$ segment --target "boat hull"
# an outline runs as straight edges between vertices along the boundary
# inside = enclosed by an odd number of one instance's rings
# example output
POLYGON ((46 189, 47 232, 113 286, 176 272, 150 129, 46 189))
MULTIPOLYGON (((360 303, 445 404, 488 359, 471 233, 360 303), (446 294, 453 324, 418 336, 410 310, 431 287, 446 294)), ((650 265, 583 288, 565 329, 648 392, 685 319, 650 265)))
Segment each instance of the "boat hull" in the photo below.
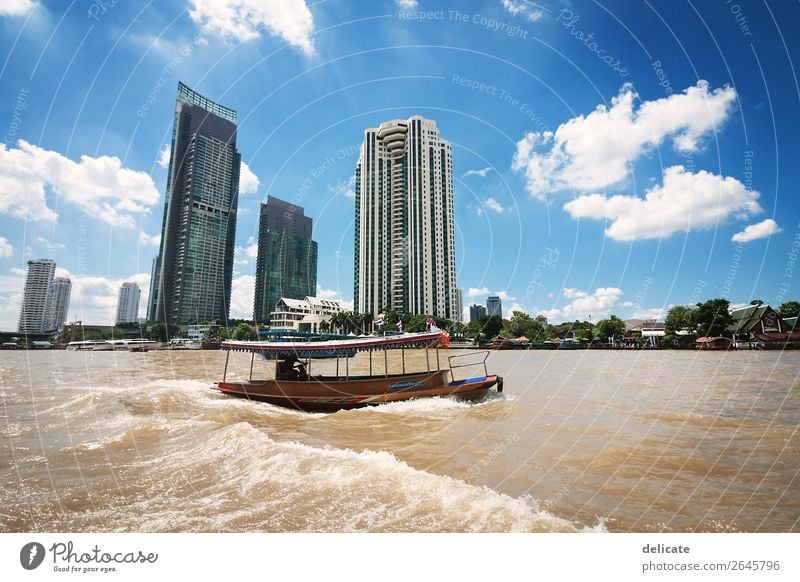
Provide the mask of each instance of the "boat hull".
POLYGON ((307 381, 263 380, 239 381, 224 381, 216 383, 213 388, 224 394, 306 411, 327 412, 350 409, 418 398, 441 396, 454 396, 470 400, 481 399, 495 385, 502 391, 502 379, 497 376, 486 376, 454 382, 447 382, 448 371, 443 370, 438 372, 343 379, 330 377, 313 377, 307 381))

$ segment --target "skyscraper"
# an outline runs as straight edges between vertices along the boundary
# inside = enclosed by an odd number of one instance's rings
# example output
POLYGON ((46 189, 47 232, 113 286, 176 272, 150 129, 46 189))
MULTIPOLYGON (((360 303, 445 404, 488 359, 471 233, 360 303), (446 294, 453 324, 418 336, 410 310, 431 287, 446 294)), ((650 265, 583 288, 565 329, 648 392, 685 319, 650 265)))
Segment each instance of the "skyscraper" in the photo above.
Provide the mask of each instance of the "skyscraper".
POLYGON ((455 319, 457 310, 456 299, 452 163, 452 146, 441 138, 435 122, 418 116, 405 120, 394 120, 366 130, 356 170, 354 297, 355 306, 359 312, 376 314, 389 309, 415 314, 426 314, 455 319))
POLYGON ((137 284, 132 282, 124 282, 120 288, 118 298, 118 302, 116 316, 116 323, 134 322, 138 322, 138 314, 140 299, 140 290, 137 284))
POLYGON ((486 307, 488 316, 497 316, 502 317, 502 304, 500 296, 488 296, 487 299, 486 307))
POLYGON ((475 304, 470 307, 470 323, 477 321, 479 321, 482 317, 486 316, 486 309, 483 305, 475 304))
POLYGON ((19 332, 25 334, 35 334, 48 331, 50 323, 48 308, 50 304, 50 296, 56 264, 52 259, 37 259, 28 261, 28 266, 18 328, 19 332))
POLYGON ((160 248, 151 282, 150 304, 148 314, 150 320, 181 324, 194 320, 227 319, 229 312, 241 157, 236 147, 237 128, 235 111, 211 101, 179 82, 173 128, 171 151, 160 248))
POLYGON ((316 295, 318 245, 312 238, 312 218, 304 216, 304 209, 272 196, 268 196, 267 202, 261 204, 260 212, 256 283, 254 302, 254 318, 257 323, 269 323, 271 314, 281 298, 301 299, 316 295))
POLYGON ((49 319, 47 328, 50 330, 61 331, 67 319, 71 292, 71 279, 64 277, 56 277, 53 281, 50 292, 49 303, 47 310, 49 319))

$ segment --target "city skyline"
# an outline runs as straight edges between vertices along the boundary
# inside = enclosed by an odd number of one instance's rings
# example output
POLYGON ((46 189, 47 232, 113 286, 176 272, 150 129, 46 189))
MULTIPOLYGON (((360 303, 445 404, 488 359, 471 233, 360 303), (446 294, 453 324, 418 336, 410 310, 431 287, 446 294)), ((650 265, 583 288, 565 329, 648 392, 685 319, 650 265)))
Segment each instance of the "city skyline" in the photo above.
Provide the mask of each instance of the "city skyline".
POLYGON ((230 317, 251 318, 254 302, 259 206, 273 192, 313 215, 319 251, 316 295, 354 305, 355 169, 365 128, 417 115, 434 121, 453 149, 453 210, 457 284, 463 289, 463 313, 492 294, 501 298, 504 317, 517 308, 556 322, 576 319, 597 321, 613 313, 622 318, 662 318, 670 306, 722 297, 739 306, 758 298, 774 305, 799 297, 795 263, 800 247, 800 203, 791 188, 800 178, 793 128, 800 125, 800 90, 792 72, 798 43, 788 26, 800 17, 797 4, 745 6, 737 16, 725 2, 673 7, 668 12, 649 3, 524 3, 499 0, 473 4, 406 2, 316 4, 286 0, 292 10, 219 13, 193 9, 207 0, 171 0, 144 8, 121 2, 90 15, 83 6, 46 1, 16 3, 0 10, 0 39, 8 56, 0 67, 0 82, 7 105, 1 118, 0 173, 7 187, 0 208, 0 331, 17 328, 28 260, 46 257, 57 261, 55 276, 72 280, 71 319, 113 324, 119 287, 127 280, 139 284, 145 306, 151 301, 152 259, 159 251, 175 114, 174 89, 180 80, 207 99, 238 111, 237 147, 242 156, 230 292, 230 317))

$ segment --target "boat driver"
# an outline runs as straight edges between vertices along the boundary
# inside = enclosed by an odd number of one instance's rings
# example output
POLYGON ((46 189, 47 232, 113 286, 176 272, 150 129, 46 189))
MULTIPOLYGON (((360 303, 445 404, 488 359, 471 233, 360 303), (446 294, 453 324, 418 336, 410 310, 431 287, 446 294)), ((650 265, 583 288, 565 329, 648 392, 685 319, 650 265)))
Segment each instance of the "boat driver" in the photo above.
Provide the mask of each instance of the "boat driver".
POLYGON ((294 355, 290 355, 278 364, 278 379, 287 380, 298 381, 307 380, 306 365, 302 362, 294 355))

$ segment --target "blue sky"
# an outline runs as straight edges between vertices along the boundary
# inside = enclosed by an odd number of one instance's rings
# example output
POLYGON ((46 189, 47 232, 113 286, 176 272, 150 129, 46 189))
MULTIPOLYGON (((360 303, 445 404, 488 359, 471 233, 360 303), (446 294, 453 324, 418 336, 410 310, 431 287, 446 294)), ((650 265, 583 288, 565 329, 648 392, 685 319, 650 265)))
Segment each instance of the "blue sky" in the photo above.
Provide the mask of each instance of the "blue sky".
POLYGON ((203 0, 76 2, 11 0, 0 7, 2 109, 0 117, 0 330, 16 329, 26 260, 49 256, 74 283, 69 319, 111 324, 120 283, 135 280, 143 289, 140 315, 144 316, 151 263, 157 251, 166 178, 163 150, 169 142, 178 80, 239 113, 238 145, 245 163, 237 230, 237 260, 231 316, 251 317, 258 206, 270 194, 305 207, 319 245, 319 295, 352 301, 353 219, 352 177, 364 128, 417 114, 436 120, 442 136, 453 144, 458 283, 466 305, 500 294, 506 313, 513 308, 546 315, 553 321, 606 317, 662 317, 668 307, 722 296, 737 305, 758 298, 774 304, 800 297, 800 265, 794 266, 800 243, 799 155, 800 91, 796 70, 800 8, 797 3, 572 1, 488 0, 484 2, 243 0, 203 0))

